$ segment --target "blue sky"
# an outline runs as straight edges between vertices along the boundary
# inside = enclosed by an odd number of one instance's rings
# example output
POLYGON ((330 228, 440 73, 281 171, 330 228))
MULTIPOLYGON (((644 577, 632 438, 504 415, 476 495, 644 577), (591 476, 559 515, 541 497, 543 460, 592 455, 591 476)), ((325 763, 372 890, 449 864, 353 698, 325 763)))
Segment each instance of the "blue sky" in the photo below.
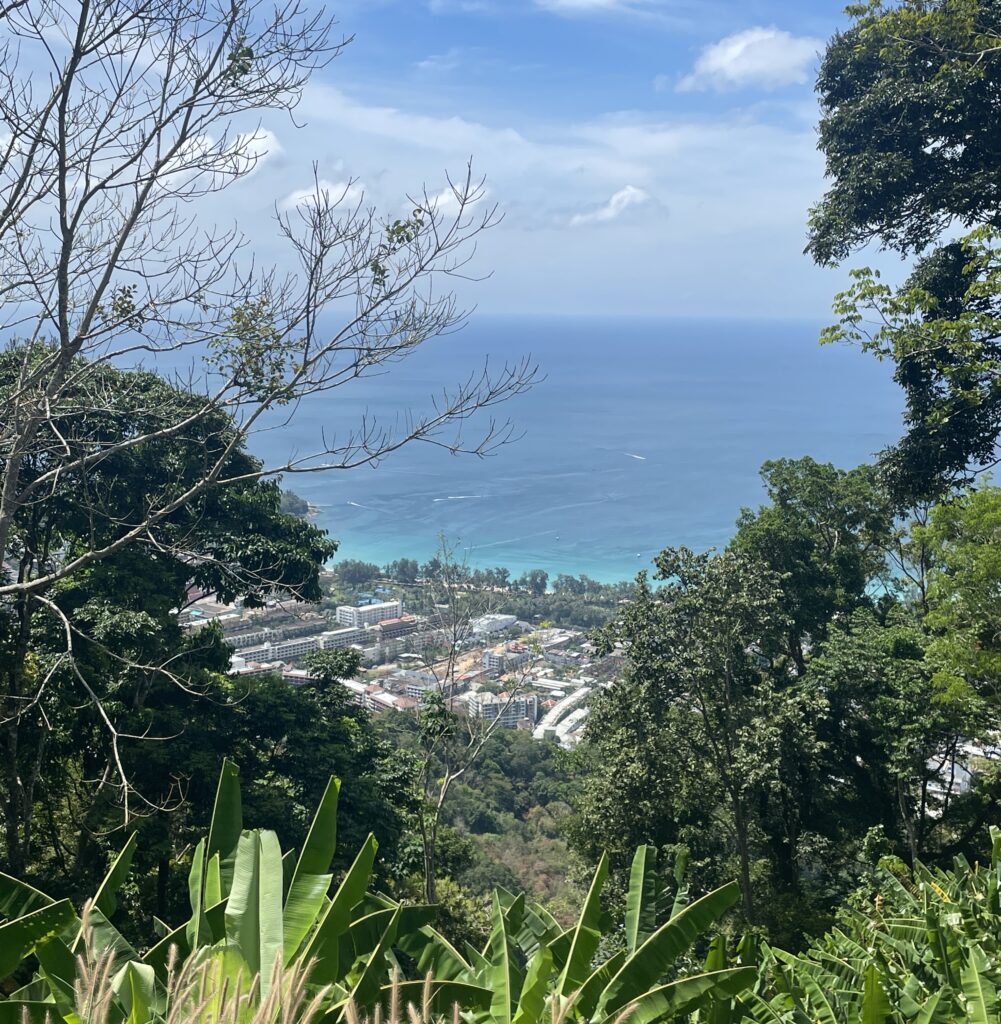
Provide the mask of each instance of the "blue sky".
POLYGON ((786 2, 719 0, 347 0, 335 9, 342 31, 355 39, 309 87, 293 124, 286 120, 267 121, 269 158, 226 198, 238 204, 241 223, 262 223, 267 211, 310 185, 314 160, 321 180, 336 188, 351 180, 369 203, 392 214, 424 183, 434 193, 472 157, 506 219, 480 241, 474 269, 492 278, 462 287, 462 297, 487 311, 574 313, 824 317, 845 272, 817 270, 803 254, 807 208, 823 191, 823 164, 815 149, 816 104, 812 87, 818 51, 844 20, 841 0, 786 2))

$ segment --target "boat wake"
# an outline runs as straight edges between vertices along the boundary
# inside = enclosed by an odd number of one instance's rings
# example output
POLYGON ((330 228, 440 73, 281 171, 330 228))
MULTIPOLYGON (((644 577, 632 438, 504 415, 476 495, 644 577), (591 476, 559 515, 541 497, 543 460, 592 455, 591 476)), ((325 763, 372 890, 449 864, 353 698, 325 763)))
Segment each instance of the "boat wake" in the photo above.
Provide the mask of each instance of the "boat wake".
POLYGON ((481 550, 502 546, 540 537, 555 534, 556 530, 547 530, 531 534, 488 543, 469 546, 468 551, 481 550))
POLYGON ((481 499, 483 495, 476 494, 472 495, 461 495, 433 498, 432 502, 439 502, 476 499, 481 499))
POLYGON ((389 511, 349 500, 345 503, 351 506, 385 515, 392 515, 389 511))

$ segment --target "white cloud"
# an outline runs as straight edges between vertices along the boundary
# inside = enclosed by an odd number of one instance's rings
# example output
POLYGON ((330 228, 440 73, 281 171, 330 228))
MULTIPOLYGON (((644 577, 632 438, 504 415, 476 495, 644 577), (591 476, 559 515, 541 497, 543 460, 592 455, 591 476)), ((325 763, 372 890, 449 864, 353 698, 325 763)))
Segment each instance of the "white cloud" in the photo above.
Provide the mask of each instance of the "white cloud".
MULTIPOLYGON (((428 206, 446 218, 453 218, 459 213, 462 191, 460 185, 446 187, 436 194, 429 195, 428 206)), ((467 198, 464 207, 464 212, 468 213, 472 208, 490 198, 490 190, 484 186, 472 199, 467 198)))
POLYGON ((805 212, 823 189, 823 161, 816 151, 815 114, 805 99, 777 118, 775 104, 687 116, 628 111, 575 120, 503 119, 484 115, 480 120, 432 114, 414 93, 392 108, 317 82, 307 89, 298 113, 310 128, 301 135, 281 133, 285 152, 242 188, 212 198, 215 217, 240 219, 262 260, 285 260, 267 216, 276 198, 292 208, 314 192, 311 166, 318 161, 325 179, 319 185, 337 197, 351 178, 365 182, 365 203, 391 217, 408 208, 407 194, 423 202, 422 183, 446 219, 455 211, 442 174, 461 176, 472 153, 475 174, 487 173, 491 197, 505 216, 499 226, 479 238, 470 276, 493 274, 489 284, 454 280, 461 302, 488 310, 593 311, 697 312, 705 309, 806 315, 827 307, 834 286, 804 258, 805 212), (727 280, 726 302, 720 307, 709 283, 727 280))
POLYGON ((487 0, 429 0, 428 7, 431 14, 471 13, 490 13, 495 10, 494 5, 487 0))
POLYGON ((679 82, 677 89, 683 91, 714 89, 719 92, 749 85, 769 89, 807 82, 810 66, 824 45, 822 40, 811 37, 798 37, 774 27, 755 27, 730 35, 704 48, 697 59, 693 71, 679 82))
POLYGON ((417 62, 415 66, 418 70, 426 72, 447 72, 457 69, 463 62, 466 52, 460 47, 451 47, 445 52, 431 55, 417 62))
POLYGON ((282 155, 283 149, 276 135, 268 129, 260 128, 253 133, 245 133, 238 136, 235 143, 235 147, 246 159, 246 164, 252 172, 258 170, 265 161, 282 155))
POLYGON ((219 188, 229 177, 238 176, 244 178, 252 176, 269 159, 281 154, 283 150, 275 134, 269 130, 260 127, 255 132, 241 133, 227 139, 219 140, 208 134, 193 136, 182 145, 163 169, 162 182, 170 187, 219 188))
POLYGON ((584 14, 589 13, 637 11, 649 8, 655 0, 535 0, 535 5, 551 12, 570 14, 584 14))
MULTIPOLYGON (((372 139, 388 139, 393 145, 385 154, 386 165, 400 166, 399 157, 392 156, 403 145, 423 152, 422 156, 404 161, 402 167, 429 167, 428 156, 439 180, 443 168, 458 171, 470 156, 474 156, 476 168, 489 172, 491 180, 515 174, 532 178, 542 189, 551 190, 551 177, 561 177, 565 180, 596 179, 606 184, 637 178, 644 171, 634 161, 620 159, 616 153, 569 136, 541 142, 509 126, 493 126, 459 117, 438 117, 394 107, 369 105, 356 101, 337 89, 326 85, 307 88, 299 110, 311 123, 336 126, 342 134, 346 132, 370 140, 360 147, 361 151, 373 152, 372 139)), ((367 178, 371 177, 367 170, 361 170, 367 178)))
POLYGON ((632 185, 627 185, 614 193, 605 204, 591 211, 575 214, 569 222, 571 227, 614 221, 625 211, 631 207, 649 202, 651 197, 645 190, 632 185))
POLYGON ((293 191, 281 201, 280 206, 287 210, 306 204, 315 203, 318 195, 325 201, 333 205, 342 204, 347 210, 357 205, 364 199, 364 188, 356 181, 331 182, 325 179, 319 179, 313 186, 293 191))

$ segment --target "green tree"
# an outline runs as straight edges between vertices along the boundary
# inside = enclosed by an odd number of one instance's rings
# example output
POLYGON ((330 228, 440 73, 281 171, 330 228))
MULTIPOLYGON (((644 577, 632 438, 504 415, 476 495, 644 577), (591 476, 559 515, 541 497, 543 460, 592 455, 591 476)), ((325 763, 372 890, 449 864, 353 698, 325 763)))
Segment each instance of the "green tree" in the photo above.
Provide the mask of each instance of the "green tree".
POLYGON ((895 364, 895 377, 906 392, 906 433, 902 442, 881 456, 902 504, 939 495, 973 469, 992 463, 1001 422, 999 280, 994 231, 1001 226, 1001 188, 996 171, 1001 133, 1001 7, 996 0, 906 0, 894 4, 875 0, 848 8, 855 24, 830 41, 816 82, 822 110, 819 132, 831 188, 811 213, 809 250, 819 263, 840 262, 871 240, 906 255, 925 252, 905 286, 896 291, 879 282, 879 274, 865 269, 834 307, 842 320, 825 337, 852 340, 895 364), (951 237, 957 224, 978 230, 958 241, 951 237))
POLYGON ((929 573, 929 612, 926 620, 933 633, 929 655, 935 667, 937 681, 948 691, 979 702, 996 709, 1001 703, 1001 604, 997 598, 1001 590, 1001 488, 986 487, 959 495, 935 507, 923 536, 929 547, 932 567, 929 573))
POLYGON ((830 189, 811 213, 809 250, 819 262, 842 261, 853 251, 873 240, 902 253, 920 251, 933 243, 957 221, 969 226, 985 222, 1001 227, 1001 186, 997 178, 1000 73, 1001 7, 996 0, 899 0, 871 0, 847 8, 855 23, 833 37, 824 54, 817 81, 821 110, 818 146, 826 158, 830 189))
POLYGON ((344 559, 334 564, 333 569, 339 582, 348 586, 355 586, 370 584, 382 576, 383 570, 376 564, 354 559, 344 559))
MULTIPOLYGON (((158 423, 201 407, 201 399, 174 388, 155 375, 103 367, 89 371, 113 403, 83 416, 72 403, 52 423, 62 450, 82 452, 102 443, 108 449, 105 459, 60 473, 43 499, 19 510, 7 532, 12 576, 23 587, 0 605, 0 715, 4 739, 3 836, 8 864, 23 872, 32 859, 38 785, 56 786, 65 775, 54 764, 63 752, 74 758, 76 773, 96 782, 84 807, 116 805, 125 816, 146 806, 129 779, 126 749, 148 737, 169 737, 157 720, 159 711, 187 690, 196 690, 228 665, 228 653, 216 631, 183 634, 176 617, 194 593, 209 593, 253 607, 276 595, 297 600, 319 599, 319 567, 337 548, 320 530, 293 516, 281 513, 279 484, 255 478, 259 463, 239 444, 233 422, 223 413, 195 418, 185 435, 155 436, 158 423), (186 501, 148 527, 145 536, 89 562, 86 554, 116 537, 122 523, 142 521, 151 491, 180 492, 224 451, 223 470, 237 479, 186 501), (78 560, 74 573, 53 579, 52 566, 78 560)), ((51 461, 35 454, 24 459, 17 476, 26 487, 50 473, 51 461)), ((9 355, 0 360, 0 393, 17 387, 18 362, 9 355)), ((82 842, 93 829, 86 810, 77 824, 82 842)))
POLYGON ((309 681, 303 684, 306 688, 336 700, 346 699, 347 692, 340 683, 355 676, 361 668, 361 653, 355 648, 342 648, 337 649, 314 651, 302 660, 310 675, 309 681))
POLYGON ((576 577, 568 574, 560 573, 557 576, 553 584, 553 590, 556 595, 563 596, 582 596, 585 592, 585 587, 583 582, 576 577))
POLYGON ((798 835, 795 792, 802 764, 813 758, 816 701, 807 689, 780 668, 788 626, 778 574, 745 554, 730 550, 717 555, 697 555, 683 548, 667 549, 658 556, 656 578, 664 584, 653 591, 641 575, 639 594, 600 636, 606 649, 623 643, 629 655, 626 677, 595 698, 580 755, 586 770, 573 837, 575 846, 591 857, 604 847, 620 861, 640 840, 661 847, 682 842, 693 846, 693 861, 714 858, 709 875, 727 874, 733 861, 740 878, 745 921, 759 922, 757 861, 769 852, 769 832, 794 862, 798 835))
POLYGON ((310 508, 309 504, 306 499, 293 492, 288 490, 283 490, 281 497, 281 512, 291 514, 304 518, 308 516, 310 508))
POLYGON ((867 601, 866 589, 875 578, 885 574, 887 550, 892 537, 893 517, 890 501, 881 487, 874 467, 865 465, 846 471, 807 457, 797 460, 782 459, 765 463, 761 472, 771 504, 741 513, 732 547, 761 561, 781 577, 785 609, 789 617, 788 649, 801 673, 805 668, 804 643, 821 641, 833 616, 849 612, 867 601))
POLYGON ((402 558, 386 565, 384 571, 387 576, 402 584, 414 584, 419 576, 419 563, 414 559, 402 558))
POLYGON ((537 569, 533 569, 524 573, 519 579, 517 585, 522 589, 526 590, 532 595, 537 597, 545 594, 548 586, 549 576, 545 570, 537 569))
POLYGON ((835 625, 808 669, 811 680, 825 698, 826 710, 817 730, 823 743, 823 779, 831 780, 813 802, 814 812, 827 819, 816 823, 817 830, 848 845, 843 848, 850 857, 868 830, 881 825, 898 838, 899 850, 913 860, 933 856, 952 839, 957 794, 954 767, 962 755, 961 744, 984 730, 982 711, 960 694, 939 685, 928 656, 931 639, 918 618, 902 606, 892 606, 882 620, 870 609, 860 609, 848 620, 835 625))
MULTIPOLYGON (((284 842, 304 842, 312 807, 322 797, 330 771, 342 779, 338 831, 349 859, 370 830, 376 833, 383 853, 382 870, 395 879, 397 855, 413 808, 413 760, 377 735, 370 713, 354 703, 339 682, 317 678, 304 685, 291 685, 277 675, 235 679, 220 672, 208 674, 194 690, 180 690, 167 679, 154 679, 144 708, 114 707, 117 724, 139 734, 152 724, 168 741, 137 743, 122 747, 123 768, 144 800, 130 826, 141 837, 134 863, 136 924, 151 910, 164 921, 175 918, 187 900, 186 873, 193 838, 209 824, 215 797, 214 778, 224 757, 239 756, 244 770, 243 803, 255 820, 275 831, 284 842)), ((121 842, 120 813, 114 790, 96 793, 86 781, 105 768, 101 725, 83 708, 54 722, 43 773, 36 791, 35 815, 40 823, 27 873, 37 884, 71 896, 88 892, 99 879, 108 854, 121 842)), ((338 858, 336 868, 345 870, 350 864, 338 858)))
POLYGON ((835 309, 840 321, 824 331, 824 341, 847 341, 895 365, 895 378, 905 392, 905 434, 899 443, 881 453, 880 460, 892 490, 903 507, 940 497, 958 484, 969 482, 979 471, 994 464, 1001 421, 1001 258, 994 229, 981 229, 939 248, 921 260, 906 283, 896 290, 881 281, 879 273, 868 268, 853 272, 853 286, 837 296, 835 309))

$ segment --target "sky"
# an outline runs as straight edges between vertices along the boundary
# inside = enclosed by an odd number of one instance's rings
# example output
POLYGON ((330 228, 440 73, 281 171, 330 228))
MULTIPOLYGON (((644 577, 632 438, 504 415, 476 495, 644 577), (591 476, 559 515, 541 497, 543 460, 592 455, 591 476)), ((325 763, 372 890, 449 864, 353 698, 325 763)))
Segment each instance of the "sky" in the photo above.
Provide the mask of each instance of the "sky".
MULTIPOLYGON (((745 316, 825 319, 846 271, 819 270, 803 253, 808 209, 824 191, 823 162, 815 147, 817 110, 812 81, 825 40, 846 23, 840 0, 344 0, 333 10, 350 44, 309 86, 294 117, 267 119, 267 159, 226 201, 237 204, 241 225, 266 225, 272 208, 293 206, 312 185, 314 163, 320 183, 394 216, 406 208, 405 195, 443 190, 447 174, 461 175, 469 158, 505 219, 480 240, 471 273, 489 280, 459 284, 461 298, 487 312, 745 316)), ((269 255, 263 226, 256 244, 269 255)))

